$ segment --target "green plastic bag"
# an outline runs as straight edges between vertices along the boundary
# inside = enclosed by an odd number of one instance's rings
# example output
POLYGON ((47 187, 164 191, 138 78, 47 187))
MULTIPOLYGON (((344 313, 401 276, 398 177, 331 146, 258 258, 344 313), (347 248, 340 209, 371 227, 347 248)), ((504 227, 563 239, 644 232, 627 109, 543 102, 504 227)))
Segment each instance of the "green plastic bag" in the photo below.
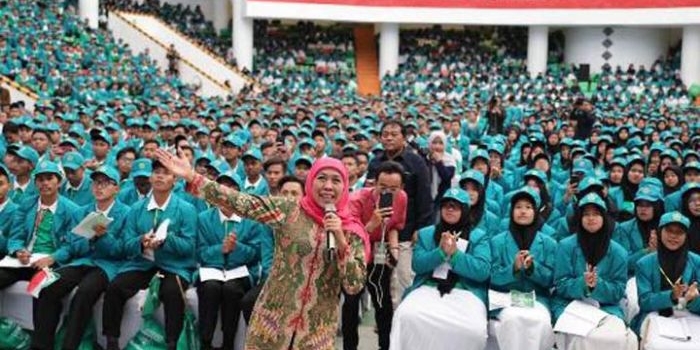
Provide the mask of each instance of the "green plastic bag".
POLYGON ((154 319, 153 315, 160 304, 159 293, 162 275, 157 273, 150 281, 142 310, 143 323, 139 331, 128 343, 125 350, 167 350, 165 333, 163 327, 154 319))
POLYGON ((190 350, 200 350, 200 344, 199 337, 195 323, 195 318, 191 311, 187 310, 185 312, 184 323, 183 328, 177 343, 177 349, 190 350))
POLYGON ((0 350, 22 350, 29 349, 31 344, 31 338, 28 332, 23 329, 15 322, 7 318, 3 317, 0 320, 0 350))
POLYGON ((152 316, 160 305, 159 293, 162 275, 157 273, 152 279, 149 284, 144 302, 142 309, 142 315, 144 318, 147 317, 152 316))
POLYGON ((124 350, 167 350, 165 333, 163 328, 153 317, 149 316, 143 318, 143 323, 139 331, 128 343, 124 350))
MULTIPOLYGON (((95 350, 96 348, 95 344, 96 338, 96 334, 94 321, 95 320, 91 319, 83 335, 80 343, 77 350, 95 350)), ((56 334, 55 341, 55 350, 62 350, 65 336, 66 328, 66 320, 65 317, 60 328, 56 334)))

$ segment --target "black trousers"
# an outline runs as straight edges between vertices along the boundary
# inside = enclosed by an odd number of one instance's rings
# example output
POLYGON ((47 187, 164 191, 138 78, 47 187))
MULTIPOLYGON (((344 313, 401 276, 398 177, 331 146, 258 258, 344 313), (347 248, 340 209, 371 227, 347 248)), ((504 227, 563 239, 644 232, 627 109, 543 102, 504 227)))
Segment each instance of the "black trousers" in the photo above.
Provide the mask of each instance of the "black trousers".
POLYGON ((37 271, 33 268, 27 267, 29 268, 0 268, 0 290, 4 289, 15 283, 19 281, 30 281, 31 279, 37 271))
POLYGON ((227 350, 233 350, 237 328, 241 310, 241 301, 246 293, 250 288, 249 278, 245 277, 224 282, 211 280, 199 284, 197 291, 199 303, 198 310, 199 316, 198 320, 199 324, 200 338, 203 349, 210 349, 217 322, 217 316, 221 310, 221 317, 223 336, 223 344, 222 349, 227 350))
MULTIPOLYGON (((160 287, 159 297, 164 306, 166 340, 168 348, 174 349, 183 327, 185 307, 184 299, 177 281, 178 275, 160 270, 154 268, 147 271, 131 271, 123 273, 117 276, 108 287, 105 293, 103 312, 103 334, 110 338, 119 338, 125 302, 135 295, 139 290, 146 289, 153 276, 158 272, 164 275, 160 287)), ((183 278, 179 278, 182 285, 183 290, 187 290, 188 284, 183 278)))
POLYGON ((241 302, 242 312, 245 320, 248 325, 250 323, 250 319, 252 315, 253 310, 259 296, 260 295, 264 285, 264 282, 258 284, 249 290, 244 297, 241 302))
POLYGON ((66 329, 63 343, 61 349, 67 349, 72 350, 77 348, 88 325, 93 316, 93 306, 106 289, 109 283, 106 273, 98 267, 84 266, 71 266, 62 268, 55 271, 61 276, 58 280, 40 292, 39 298, 34 300, 34 308, 42 316, 33 318, 34 328, 32 339, 32 349, 53 350, 54 346, 56 329, 59 323, 62 310, 62 300, 77 286, 76 292, 72 300, 66 320, 66 329))
MULTIPOLYGON (((390 336, 393 313, 393 307, 390 290, 390 286, 391 276, 393 269, 386 265, 378 265, 370 264, 368 267, 368 280, 366 287, 370 293, 373 306, 375 310, 375 318, 378 334, 378 344, 380 350, 388 350, 390 343, 390 336)), ((344 297, 344 302, 342 308, 342 322, 343 344, 344 350, 356 350, 359 342, 358 330, 359 322, 359 312, 361 293, 354 295, 349 295, 343 291, 344 297)))

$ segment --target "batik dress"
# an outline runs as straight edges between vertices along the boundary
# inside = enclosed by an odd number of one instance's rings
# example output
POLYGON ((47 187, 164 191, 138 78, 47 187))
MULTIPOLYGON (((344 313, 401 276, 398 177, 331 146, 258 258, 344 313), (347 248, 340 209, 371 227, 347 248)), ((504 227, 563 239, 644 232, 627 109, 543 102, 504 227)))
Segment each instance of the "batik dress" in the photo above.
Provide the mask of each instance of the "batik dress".
POLYGON ((301 349, 306 350, 333 350, 337 327, 339 295, 341 287, 351 294, 357 293, 363 288, 366 271, 363 240, 357 235, 346 232, 348 239, 347 249, 338 252, 337 260, 328 261, 325 254, 326 232, 305 213, 297 200, 281 197, 261 197, 230 190, 206 179, 199 174, 188 186, 188 191, 215 205, 225 203, 233 207, 237 214, 271 226, 275 235, 275 248, 273 262, 270 274, 253 311, 246 340, 246 349, 251 350, 301 349))

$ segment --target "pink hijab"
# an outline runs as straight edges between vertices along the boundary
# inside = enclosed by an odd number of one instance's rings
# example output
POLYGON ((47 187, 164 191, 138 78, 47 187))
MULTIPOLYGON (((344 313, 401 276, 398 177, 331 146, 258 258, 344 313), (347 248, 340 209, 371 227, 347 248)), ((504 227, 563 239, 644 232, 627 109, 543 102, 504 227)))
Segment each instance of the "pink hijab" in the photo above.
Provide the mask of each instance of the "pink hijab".
POLYGON ((323 225, 324 209, 313 198, 313 183, 315 179, 322 170, 329 169, 337 171, 341 176, 343 183, 343 188, 339 200, 336 204, 336 212, 342 222, 342 227, 344 231, 350 232, 356 235, 362 239, 364 245, 365 257, 365 263, 369 260, 371 250, 368 235, 362 224, 357 217, 351 216, 349 201, 349 184, 348 173, 346 168, 341 161, 333 158, 326 157, 321 159, 316 160, 310 170, 305 183, 305 194, 300 203, 301 209, 319 225, 323 225))

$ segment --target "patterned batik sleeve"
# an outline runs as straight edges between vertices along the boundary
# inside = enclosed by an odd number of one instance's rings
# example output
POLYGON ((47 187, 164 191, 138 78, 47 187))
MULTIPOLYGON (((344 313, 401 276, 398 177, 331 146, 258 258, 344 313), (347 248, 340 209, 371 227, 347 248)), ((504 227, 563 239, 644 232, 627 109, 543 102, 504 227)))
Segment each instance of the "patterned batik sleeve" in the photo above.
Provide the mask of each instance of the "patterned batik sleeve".
POLYGON ((237 191, 221 185, 214 181, 210 181, 203 176, 197 174, 194 180, 188 184, 187 191, 192 194, 205 200, 215 206, 226 205, 231 206, 236 214, 242 217, 249 218, 256 221, 273 226, 280 226, 285 220, 294 202, 284 197, 264 197, 252 195, 237 191))
POLYGON ((361 238, 354 234, 348 234, 348 245, 345 252, 339 256, 338 264, 343 287, 346 292, 351 295, 358 294, 364 286, 366 278, 365 250, 364 243, 361 238))

